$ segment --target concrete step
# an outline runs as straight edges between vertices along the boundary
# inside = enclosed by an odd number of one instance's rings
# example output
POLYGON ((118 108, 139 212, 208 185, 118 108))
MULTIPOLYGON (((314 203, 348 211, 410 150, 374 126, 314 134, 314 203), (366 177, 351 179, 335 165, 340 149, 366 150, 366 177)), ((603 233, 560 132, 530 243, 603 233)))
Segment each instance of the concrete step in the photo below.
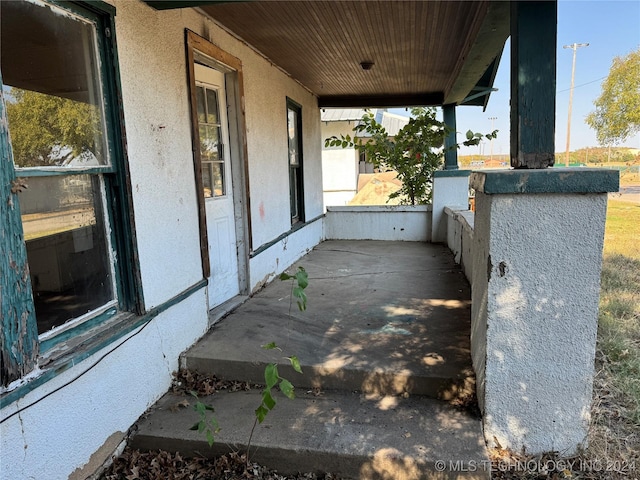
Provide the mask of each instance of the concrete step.
MULTIPOLYGON (((366 397, 360 394, 326 391, 319 394, 297 390, 297 397, 291 401, 278 392, 276 405, 253 435, 250 459, 286 475, 301 472, 331 472, 346 478, 405 480, 432 479, 490 479, 490 471, 479 420, 442 402, 424 397, 366 397)), ((130 446, 143 450, 161 449, 180 452, 184 456, 202 455, 211 457, 234 450, 244 451, 254 420, 254 411, 261 402, 261 391, 254 390, 247 392, 220 392, 200 400, 213 406, 221 429, 212 448, 208 446, 205 436, 189 429, 200 418, 190 405, 195 404, 193 397, 174 394, 166 394, 150 412, 139 420, 137 433, 130 446)))

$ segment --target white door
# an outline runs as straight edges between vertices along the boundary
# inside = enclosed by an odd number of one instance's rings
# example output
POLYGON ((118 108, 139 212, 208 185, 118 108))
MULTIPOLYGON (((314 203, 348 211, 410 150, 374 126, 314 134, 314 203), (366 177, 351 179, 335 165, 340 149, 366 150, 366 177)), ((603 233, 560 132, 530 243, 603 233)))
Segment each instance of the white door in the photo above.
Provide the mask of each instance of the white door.
POLYGON ((215 307, 239 293, 238 260, 230 154, 225 87, 225 78, 223 72, 195 63, 196 94, 205 203, 208 242, 211 271, 208 288, 209 308, 215 307))

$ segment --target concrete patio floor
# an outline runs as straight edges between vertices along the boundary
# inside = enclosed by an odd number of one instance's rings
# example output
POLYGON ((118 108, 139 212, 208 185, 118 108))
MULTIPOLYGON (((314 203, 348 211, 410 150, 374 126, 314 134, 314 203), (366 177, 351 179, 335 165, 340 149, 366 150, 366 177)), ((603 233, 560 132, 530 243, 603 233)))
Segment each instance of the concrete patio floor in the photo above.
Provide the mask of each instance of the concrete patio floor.
POLYGON ((473 381, 469 345, 470 321, 470 287, 448 249, 442 246, 416 242, 348 241, 328 241, 321 244, 289 269, 290 274, 302 265, 309 275, 308 308, 302 313, 291 299, 291 282, 274 281, 221 321, 184 356, 186 368, 216 373, 218 377, 263 382, 263 363, 277 362, 281 371, 303 388, 348 389, 373 394, 416 394, 445 399, 473 393, 473 381), (284 356, 296 355, 302 364, 304 375, 294 374, 284 356), (274 341, 283 351, 265 351, 260 346, 274 341), (252 361, 256 367, 247 372, 247 361, 252 361))

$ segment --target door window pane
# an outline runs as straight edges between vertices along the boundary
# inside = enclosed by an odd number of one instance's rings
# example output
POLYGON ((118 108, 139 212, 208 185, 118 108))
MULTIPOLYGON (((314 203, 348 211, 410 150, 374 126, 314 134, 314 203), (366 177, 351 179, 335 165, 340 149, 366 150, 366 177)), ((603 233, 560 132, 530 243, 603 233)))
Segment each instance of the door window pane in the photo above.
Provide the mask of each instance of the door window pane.
POLYGON ((219 96, 217 91, 203 86, 196 86, 196 100, 199 126, 198 127, 203 188, 205 198, 226 196, 225 160, 222 139, 222 126, 220 122, 219 108, 219 96))
POLYGON ((197 112, 198 122, 205 122, 206 116, 206 111, 205 92, 203 87, 198 86, 196 89, 196 98, 197 112))
POLYGON ((219 141, 221 132, 219 127, 205 124, 201 124, 199 128, 200 136, 201 157, 203 161, 215 161, 220 160, 220 145, 219 141))
POLYGON ((28 187, 20 195, 20 204, 38 327, 38 332, 42 333, 104 305, 114 299, 113 276, 107 248, 106 228, 102 208, 102 196, 101 177, 97 175, 71 175, 48 177, 32 177, 28 179, 28 187))
POLYGON ((222 196, 226 194, 224 184, 225 186, 224 169, 224 163, 220 162, 216 162, 212 164, 213 170, 213 176, 214 196, 222 196))
POLYGON ((218 96, 215 90, 206 89, 207 103, 207 122, 213 124, 219 124, 218 101, 218 96))
POLYGON ((15 167, 86 167, 107 165, 109 161, 106 146, 105 124, 99 71, 96 61, 96 44, 94 24, 57 7, 36 2, 0 2, 0 30, 2 34, 0 58, 15 167))

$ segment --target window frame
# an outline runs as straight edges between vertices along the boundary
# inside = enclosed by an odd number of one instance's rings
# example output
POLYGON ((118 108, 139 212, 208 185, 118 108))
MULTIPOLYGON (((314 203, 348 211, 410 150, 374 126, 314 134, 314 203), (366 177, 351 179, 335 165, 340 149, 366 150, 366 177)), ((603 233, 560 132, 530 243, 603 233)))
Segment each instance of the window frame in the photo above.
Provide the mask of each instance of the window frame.
POLYGON ((287 96, 286 101, 287 148, 288 178, 289 188, 291 224, 305 223, 304 192, 304 172, 302 128, 302 106, 287 96), (288 133, 289 127, 289 111, 295 112, 296 116, 296 126, 295 124, 297 143, 297 165, 292 165, 289 150, 291 140, 288 133), (295 205, 297 209, 297 215, 294 214, 293 207, 295 205))
MULTIPOLYGON (((23 327, 25 338, 2 338, 2 355, 13 365, 6 369, 3 364, 1 384, 5 386, 24 375, 35 366, 38 356, 75 337, 86 334, 121 313, 139 315, 143 314, 143 299, 133 216, 132 191, 129 180, 129 171, 126 153, 126 139, 115 33, 115 8, 101 1, 63 2, 56 0, 42 1, 69 12, 90 22, 94 27, 96 71, 100 84, 100 92, 104 111, 105 145, 109 160, 109 165, 88 167, 39 167, 15 168, 12 151, 9 141, 10 127, 0 132, 1 150, 9 156, 2 161, 11 167, 6 172, 12 185, 16 179, 33 177, 87 174, 99 176, 102 187, 100 193, 108 239, 109 262, 114 276, 114 300, 86 315, 70 320, 68 326, 60 325, 50 334, 44 333, 38 336, 31 284, 27 275, 28 295, 25 291, 20 300, 14 300, 23 313, 25 325, 15 326, 16 319, 3 316, 3 329, 10 329, 15 332, 17 327, 23 327), (31 351, 20 352, 11 359, 7 351, 17 343, 22 343, 26 339, 31 345, 31 351)), ((19 234, 19 241, 6 245, 4 239, 0 239, 11 254, 27 263, 26 248, 19 205, 19 195, 12 189, 10 195, 16 206, 7 214, 9 226, 15 226, 14 237, 19 234)), ((1 114, 6 115, 4 105, 1 114)), ((2 80, 0 71, 0 89, 2 80)))

